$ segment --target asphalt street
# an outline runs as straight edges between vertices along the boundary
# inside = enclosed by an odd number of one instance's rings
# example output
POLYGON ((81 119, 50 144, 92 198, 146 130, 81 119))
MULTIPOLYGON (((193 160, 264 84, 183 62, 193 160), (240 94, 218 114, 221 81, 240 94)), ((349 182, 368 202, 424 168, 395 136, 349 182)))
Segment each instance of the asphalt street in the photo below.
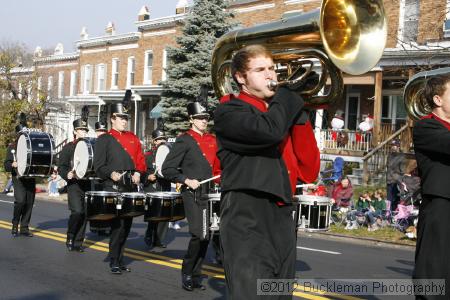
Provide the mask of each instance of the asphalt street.
MULTIPOLYGON (((225 282, 223 268, 212 263, 212 246, 210 248, 203 272, 205 276, 203 282, 208 288, 204 291, 185 292, 181 287, 180 282, 181 261, 189 240, 186 222, 181 221, 182 229, 178 231, 170 229, 167 238, 168 247, 148 249, 143 240, 146 224, 141 217, 135 218, 126 246, 125 261, 133 272, 120 275, 109 274, 108 264, 108 238, 101 237, 88 231, 86 243, 87 248, 84 253, 68 252, 65 247, 65 234, 69 213, 66 202, 51 200, 36 200, 31 222, 35 236, 31 238, 24 237, 12 238, 10 233, 13 204, 13 197, 0 195, 0 299, 121 299, 225 299, 225 282)), ((337 240, 311 234, 300 233, 297 244, 296 278, 307 279, 321 278, 342 280, 355 279, 390 280, 411 278, 414 258, 414 249, 403 247, 386 247, 367 242, 350 242, 346 240, 337 240)), ((314 299, 413 299, 411 297, 365 296, 350 296, 338 293, 331 295, 325 295, 321 292, 308 293, 298 288, 294 294, 295 298, 314 299)))

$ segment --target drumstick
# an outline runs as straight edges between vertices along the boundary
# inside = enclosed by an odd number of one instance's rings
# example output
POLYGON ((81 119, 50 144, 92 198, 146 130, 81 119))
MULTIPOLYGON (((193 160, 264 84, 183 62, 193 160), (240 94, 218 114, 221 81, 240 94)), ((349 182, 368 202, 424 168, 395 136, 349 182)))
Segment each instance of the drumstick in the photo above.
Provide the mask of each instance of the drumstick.
POLYGON ((120 178, 121 177, 127 173, 127 171, 124 171, 124 172, 120 174, 120 178))
POLYGON ((317 185, 313 184, 299 184, 301 185, 296 185, 296 188, 307 187, 314 187, 317 185))
POLYGON ((214 180, 220 177, 222 175, 219 175, 215 176, 205 180, 199 182, 199 184, 203 184, 210 181, 214 180))
POLYGON ((13 155, 13 161, 16 162, 15 150, 13 149, 12 148, 11 152, 13 155))

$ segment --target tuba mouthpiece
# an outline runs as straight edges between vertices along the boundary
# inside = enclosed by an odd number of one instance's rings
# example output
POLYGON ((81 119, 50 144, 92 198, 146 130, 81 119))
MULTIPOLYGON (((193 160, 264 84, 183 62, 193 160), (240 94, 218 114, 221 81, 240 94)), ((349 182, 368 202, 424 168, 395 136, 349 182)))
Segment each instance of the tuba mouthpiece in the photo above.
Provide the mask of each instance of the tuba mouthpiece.
POLYGON ((269 80, 267 83, 268 88, 272 90, 276 89, 278 85, 278 82, 274 80, 269 80))

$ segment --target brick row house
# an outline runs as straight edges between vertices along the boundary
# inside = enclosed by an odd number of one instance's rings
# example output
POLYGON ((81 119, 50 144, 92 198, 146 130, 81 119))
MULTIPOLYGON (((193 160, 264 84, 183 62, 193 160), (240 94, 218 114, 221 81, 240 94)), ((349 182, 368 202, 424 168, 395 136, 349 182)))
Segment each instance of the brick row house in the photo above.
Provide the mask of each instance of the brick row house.
MULTIPOLYGON (((46 125, 58 142, 71 137, 71 121, 79 116, 83 105, 89 105, 91 114, 89 125, 92 129, 101 107, 122 99, 126 88, 133 91, 133 110, 130 127, 143 141, 156 126, 156 120, 160 115, 158 104, 162 90, 159 83, 165 79, 166 71, 170 66, 166 52, 167 46, 176 46, 175 38, 181 33, 183 22, 189 9, 188 1, 180 0, 174 10, 176 14, 165 17, 152 19, 149 9, 145 6, 139 11, 134 32, 117 34, 112 22, 107 25, 104 36, 90 38, 84 27, 76 44, 76 52, 65 54, 60 49, 53 55, 35 58, 35 65, 41 88, 52 92, 49 97, 54 97, 46 125)), ((448 52, 450 44, 450 0, 384 0, 388 27, 388 38, 385 51, 377 66, 363 75, 355 76, 344 74, 345 89, 342 98, 332 104, 325 110, 318 110, 313 117, 323 158, 332 160, 336 155, 345 156, 347 161, 363 162, 365 155, 372 149, 390 138, 407 123, 407 115, 402 96, 404 86, 410 76, 421 70, 446 66, 450 64, 448 52), (337 110, 343 111, 344 126, 348 139, 345 145, 338 145, 333 141, 330 122, 337 110), (374 130, 363 142, 358 143, 358 126, 366 114, 374 117, 374 130)), ((229 9, 233 11, 237 22, 244 27, 277 20, 320 7, 321 1, 313 0, 231 0, 229 9)))

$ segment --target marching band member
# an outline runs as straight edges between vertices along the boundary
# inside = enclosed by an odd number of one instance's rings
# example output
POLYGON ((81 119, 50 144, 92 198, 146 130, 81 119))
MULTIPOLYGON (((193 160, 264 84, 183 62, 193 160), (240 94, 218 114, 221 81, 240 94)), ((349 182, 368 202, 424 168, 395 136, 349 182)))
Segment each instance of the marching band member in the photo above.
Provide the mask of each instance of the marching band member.
MULTIPOLYGON (((155 158, 158 147, 160 145, 167 142, 167 138, 164 132, 159 129, 155 129, 152 133, 152 143, 151 150, 145 154, 147 169, 146 179, 144 182, 144 192, 169 191, 171 190, 171 185, 170 181, 160 177, 156 172, 155 158)), ((149 221, 144 240, 149 247, 155 247, 166 248, 166 246, 163 242, 167 233, 169 222, 157 222, 149 221)))
MULTIPOLYGON (((35 178, 25 177, 19 177, 16 169, 18 165, 13 150, 16 154, 16 144, 12 143, 7 148, 6 157, 4 163, 4 167, 7 172, 11 172, 13 184, 15 201, 14 202, 14 207, 12 223, 12 230, 11 232, 13 237, 17 237, 19 234, 19 222, 20 224, 20 234, 31 238, 33 235, 29 230, 29 223, 31 218, 32 210, 35 198, 35 193, 36 185, 35 178)), ((22 130, 26 129, 26 123, 22 122, 21 124, 17 125, 15 129, 18 135, 22 130)))
MULTIPOLYGON (((146 165, 140 142, 137 136, 127 130, 129 116, 128 111, 128 104, 131 97, 131 91, 127 90, 123 103, 111 105, 111 130, 106 134, 101 135, 96 142, 94 153, 94 169, 98 177, 104 180, 104 187, 106 191, 125 192, 136 191, 136 186, 140 184, 140 180, 141 174, 145 174, 146 170, 146 165)), ((109 245, 110 267, 111 273, 121 275, 122 271, 130 272, 130 269, 123 265, 122 259, 126 240, 129 234, 132 224, 132 217, 122 218, 112 218, 111 225, 111 233, 109 245)))
MULTIPOLYGON (((296 245, 296 226, 292 214, 293 210, 292 199, 297 181, 310 182, 316 180, 320 165, 320 155, 311 125, 302 109, 304 103, 301 97, 287 88, 280 87, 276 92, 268 88, 268 81, 277 81, 272 54, 265 48, 257 45, 244 47, 235 54, 232 61, 232 74, 241 91, 237 98, 222 99, 215 113, 215 128, 219 147, 218 154, 222 168, 221 193, 221 215, 220 236, 228 294, 230 299, 257 299, 257 279, 295 279, 296 245)), ((309 76, 294 88, 301 88, 304 83, 311 83, 314 78, 309 76)))
POLYGON ((416 299, 446 299, 450 293, 450 262, 448 258, 448 250, 450 246, 450 182, 447 176, 450 172, 450 74, 442 74, 428 78, 424 87, 422 96, 427 105, 431 109, 431 113, 425 116, 414 124, 413 135, 414 149, 421 181, 422 201, 419 208, 419 219, 417 229, 417 238, 415 258, 415 266, 413 274, 413 279, 446 279, 445 296, 416 296, 416 299))
POLYGON ((77 140, 86 137, 89 130, 87 123, 87 118, 81 118, 73 121, 74 135, 74 140, 66 144, 61 151, 59 159, 58 169, 62 178, 67 181, 68 203, 69 209, 71 212, 68 222, 67 236, 66 241, 66 246, 69 251, 85 252, 82 246, 84 240, 86 228, 85 201, 85 192, 90 190, 90 181, 85 179, 80 179, 76 177, 75 168, 80 158, 74 157, 74 154, 77 140))
POLYGON ((186 291, 191 291, 195 288, 206 289, 201 283, 201 272, 202 264, 206 254, 209 242, 208 236, 204 236, 203 229, 203 210, 207 208, 207 203, 199 201, 199 193, 196 191, 200 186, 199 182, 220 173, 220 165, 216 156, 217 145, 215 136, 207 133, 207 128, 209 116, 205 108, 201 106, 199 102, 188 103, 187 110, 191 127, 186 133, 179 136, 165 160, 162 167, 162 173, 164 177, 173 182, 183 184, 181 191, 183 199, 186 217, 188 221, 191 238, 182 265, 182 286, 186 291))

